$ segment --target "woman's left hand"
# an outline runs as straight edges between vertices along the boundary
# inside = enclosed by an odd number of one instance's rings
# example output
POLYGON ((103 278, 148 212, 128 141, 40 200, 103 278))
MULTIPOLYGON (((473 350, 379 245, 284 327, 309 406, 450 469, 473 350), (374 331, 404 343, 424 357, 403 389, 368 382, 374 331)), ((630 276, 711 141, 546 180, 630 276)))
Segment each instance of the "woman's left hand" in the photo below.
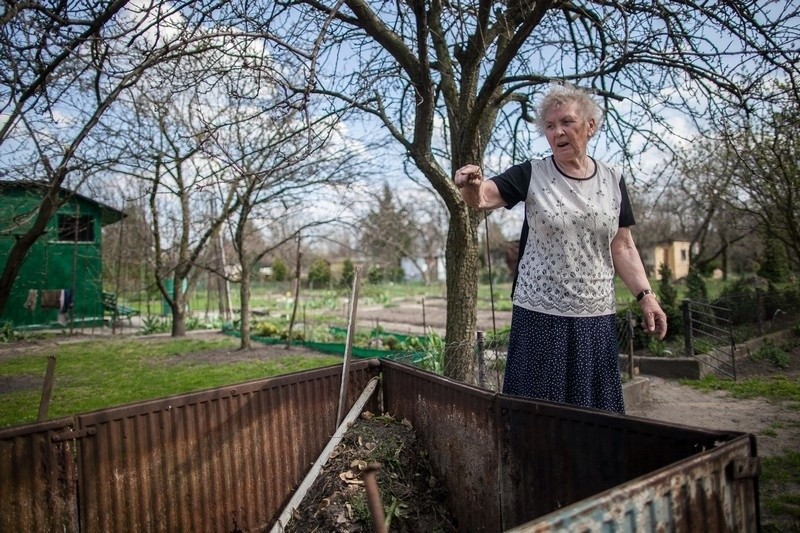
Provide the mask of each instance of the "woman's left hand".
POLYGON ((663 340, 667 331, 667 319, 666 315, 660 306, 654 295, 646 295, 639 303, 642 312, 643 328, 646 333, 656 336, 659 340, 663 340))

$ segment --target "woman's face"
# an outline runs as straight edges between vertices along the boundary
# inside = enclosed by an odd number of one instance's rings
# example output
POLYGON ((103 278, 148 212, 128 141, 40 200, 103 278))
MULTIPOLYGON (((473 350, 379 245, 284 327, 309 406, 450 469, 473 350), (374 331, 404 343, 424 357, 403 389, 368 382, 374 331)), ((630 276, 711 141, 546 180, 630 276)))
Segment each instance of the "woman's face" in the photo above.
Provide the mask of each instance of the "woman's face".
POLYGON ((589 139, 595 128, 595 119, 585 120, 576 102, 566 102, 551 108, 545 115, 545 135, 555 158, 561 161, 583 158, 586 153, 589 139))

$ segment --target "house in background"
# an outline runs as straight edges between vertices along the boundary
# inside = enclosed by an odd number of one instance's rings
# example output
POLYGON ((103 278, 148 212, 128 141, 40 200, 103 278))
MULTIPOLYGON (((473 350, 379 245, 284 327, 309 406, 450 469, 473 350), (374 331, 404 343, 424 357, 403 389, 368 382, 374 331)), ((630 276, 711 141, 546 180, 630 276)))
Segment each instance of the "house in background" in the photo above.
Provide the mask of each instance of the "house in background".
MULTIPOLYGON (((49 222, 46 232, 31 248, 15 281, 5 308, 0 314, 0 324, 10 322, 16 327, 46 327, 87 324, 102 321, 104 314, 103 304, 102 226, 120 221, 125 215, 118 210, 66 189, 59 190, 59 197, 66 200, 49 222), (61 306, 64 296, 71 299, 72 304, 67 313, 61 306)), ((42 197, 48 189, 48 183, 33 181, 0 181, 0 257, 7 258, 16 238, 27 230, 33 221, 42 197)))
POLYGON ((661 279, 660 268, 662 264, 666 264, 671 271, 673 279, 681 279, 687 276, 689 272, 690 260, 690 252, 691 242, 680 240, 669 240, 658 243, 651 247, 643 247, 641 253, 643 262, 646 270, 649 277, 656 279, 661 279))
POLYGON ((445 264, 443 255, 428 257, 402 257, 400 265, 404 274, 405 281, 419 281, 429 283, 446 280, 446 275, 445 264))

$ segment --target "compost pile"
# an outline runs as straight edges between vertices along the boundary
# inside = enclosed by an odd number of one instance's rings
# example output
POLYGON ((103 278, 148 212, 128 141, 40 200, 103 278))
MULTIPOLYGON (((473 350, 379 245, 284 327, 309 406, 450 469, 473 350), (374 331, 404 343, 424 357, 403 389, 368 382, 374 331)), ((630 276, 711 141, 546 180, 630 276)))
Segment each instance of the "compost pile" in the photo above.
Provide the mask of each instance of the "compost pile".
POLYGON ((355 532, 370 532, 374 530, 363 479, 367 465, 381 464, 376 476, 388 531, 394 532, 456 531, 456 524, 446 505, 447 493, 441 481, 436 475, 408 420, 399 421, 389 415, 375 415, 366 410, 344 435, 343 439, 330 455, 327 462, 284 530, 293 533, 317 531, 346 533, 355 532))

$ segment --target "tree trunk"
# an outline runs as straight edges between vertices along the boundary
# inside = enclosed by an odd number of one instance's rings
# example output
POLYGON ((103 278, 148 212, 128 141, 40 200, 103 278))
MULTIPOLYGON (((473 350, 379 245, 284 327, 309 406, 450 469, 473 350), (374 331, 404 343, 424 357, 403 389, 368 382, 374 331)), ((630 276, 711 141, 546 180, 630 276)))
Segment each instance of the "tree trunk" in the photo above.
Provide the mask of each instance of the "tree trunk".
POLYGON ((22 268, 25 258, 30 250, 40 237, 45 234, 49 222, 58 209, 58 204, 54 199, 56 192, 60 185, 60 181, 51 185, 49 190, 45 195, 40 206, 35 220, 32 226, 17 238, 9 252, 0 279, 0 313, 4 309, 19 273, 22 268))
POLYGON ((185 312, 182 308, 182 302, 176 302, 176 304, 173 308, 171 337, 182 337, 186 335, 185 316, 185 312))
POLYGON ((246 261, 241 261, 240 302, 240 337, 241 335, 240 347, 242 350, 249 349, 252 347, 250 336, 251 332, 250 305, 250 267, 246 261))
POLYGON ((444 372, 446 376, 459 381, 470 382, 474 379, 475 360, 472 340, 475 336, 477 296, 479 273, 479 260, 476 218, 467 207, 464 206, 452 216, 447 238, 446 253, 446 273, 447 307, 444 372))
POLYGON ((172 302, 174 302, 172 308, 172 329, 171 333, 172 337, 182 337, 186 335, 185 314, 185 295, 182 289, 183 278, 179 279, 176 276, 173 288, 172 302))

